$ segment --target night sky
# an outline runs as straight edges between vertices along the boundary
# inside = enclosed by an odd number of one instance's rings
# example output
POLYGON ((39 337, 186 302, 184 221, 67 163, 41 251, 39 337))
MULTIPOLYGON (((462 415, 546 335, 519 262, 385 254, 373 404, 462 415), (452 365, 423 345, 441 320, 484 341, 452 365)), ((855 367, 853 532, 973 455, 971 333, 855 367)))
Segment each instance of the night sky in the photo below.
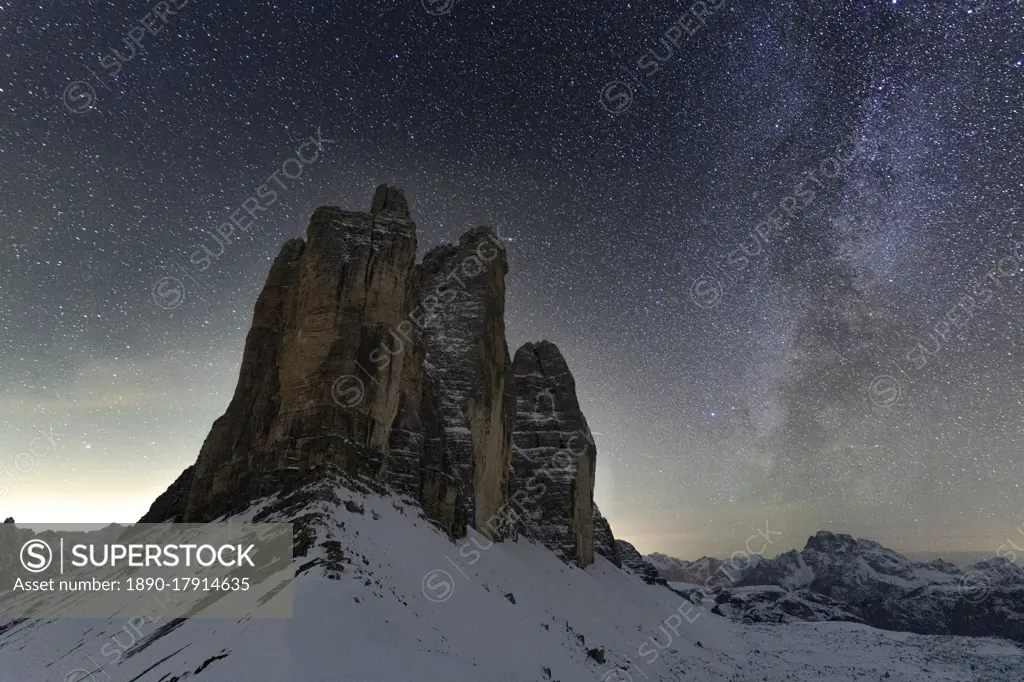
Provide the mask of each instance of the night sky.
POLYGON ((738 551, 758 527, 783 532, 768 553, 798 547, 819 528, 869 537, 906 552, 988 557, 1024 523, 1024 224, 1024 5, 1018 0, 847 0, 756 3, 745 0, 498 2, 424 0, 340 2, 0 0, 0 514, 20 521, 134 521, 195 456, 233 391, 253 304, 281 243, 303 233, 318 204, 368 211, 373 188, 384 181, 406 190, 423 251, 480 224, 492 224, 508 243, 507 334, 512 350, 528 340, 551 339, 566 355, 599 449, 596 498, 616 533, 641 548, 687 558, 738 551), (241 234, 215 234, 273 173, 277 199, 241 234))

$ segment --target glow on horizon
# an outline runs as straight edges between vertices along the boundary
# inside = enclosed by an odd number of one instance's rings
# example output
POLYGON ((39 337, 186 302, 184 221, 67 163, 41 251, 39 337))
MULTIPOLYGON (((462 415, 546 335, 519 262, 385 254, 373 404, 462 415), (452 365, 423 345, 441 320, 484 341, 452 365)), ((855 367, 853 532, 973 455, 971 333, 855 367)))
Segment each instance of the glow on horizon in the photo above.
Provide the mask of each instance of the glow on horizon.
POLYGON ((21 501, 4 510, 4 517, 13 517, 18 524, 47 524, 92 523, 101 524, 118 523, 122 524, 135 523, 147 511, 155 496, 110 498, 106 497, 99 499, 84 496, 78 499, 54 498, 38 497, 21 501))

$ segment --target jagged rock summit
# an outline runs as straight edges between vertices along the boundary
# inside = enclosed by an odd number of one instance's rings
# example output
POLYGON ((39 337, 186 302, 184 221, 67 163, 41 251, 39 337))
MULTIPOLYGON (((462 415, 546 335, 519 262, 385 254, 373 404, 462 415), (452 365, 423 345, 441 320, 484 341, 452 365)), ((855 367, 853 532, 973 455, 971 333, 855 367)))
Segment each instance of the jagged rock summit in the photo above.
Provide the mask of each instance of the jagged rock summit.
POLYGON ((560 351, 552 342, 527 343, 510 359, 504 325, 506 258, 502 242, 489 227, 478 227, 462 235, 457 244, 443 244, 429 251, 418 265, 415 226, 402 190, 381 184, 374 193, 368 214, 326 206, 314 210, 305 239, 288 240, 275 260, 256 304, 235 393, 224 415, 216 420, 195 462, 153 504, 141 521, 207 521, 242 510, 255 499, 298 486, 329 468, 379 484, 421 505, 427 517, 452 537, 461 537, 469 524, 493 540, 521 532, 548 546, 565 560, 585 566, 594 562, 595 548, 621 566, 615 539, 593 501, 596 447, 576 396, 575 382, 560 351))
POLYGON ((409 206, 403 192, 399 189, 385 185, 380 185, 376 189, 372 199, 370 213, 373 214, 382 214, 387 213, 392 214, 402 219, 409 220, 410 218, 409 206))

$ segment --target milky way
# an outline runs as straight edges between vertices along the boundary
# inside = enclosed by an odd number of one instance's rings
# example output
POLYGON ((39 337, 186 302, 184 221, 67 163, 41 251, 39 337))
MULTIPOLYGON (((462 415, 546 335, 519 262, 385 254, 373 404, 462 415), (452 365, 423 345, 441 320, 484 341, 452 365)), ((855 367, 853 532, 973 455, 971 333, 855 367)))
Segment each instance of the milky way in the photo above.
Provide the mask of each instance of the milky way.
POLYGON ((640 547, 686 557, 729 553, 767 519, 787 550, 821 527, 866 536, 905 550, 988 555, 1024 521, 1022 370, 1024 114, 1024 5, 1015 0, 795 2, 513 3, 438 0, 346 3, 205 2, 121 3, 0 0, 0 513, 22 520, 134 520, 195 455, 231 395, 255 297, 282 242, 302 233, 316 205, 367 210, 373 186, 384 181, 407 191, 422 251, 479 224, 491 224, 507 239, 509 346, 546 338, 559 344, 570 365, 599 448, 597 499, 618 533, 640 547))

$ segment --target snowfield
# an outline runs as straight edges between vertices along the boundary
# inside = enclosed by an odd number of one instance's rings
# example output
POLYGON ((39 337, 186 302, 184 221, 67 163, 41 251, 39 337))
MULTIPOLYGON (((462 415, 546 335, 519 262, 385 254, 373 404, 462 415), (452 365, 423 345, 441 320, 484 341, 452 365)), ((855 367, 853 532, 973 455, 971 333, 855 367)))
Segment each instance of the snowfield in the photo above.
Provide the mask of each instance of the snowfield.
POLYGON ((602 558, 584 570, 563 564, 548 550, 525 539, 493 544, 474 531, 455 544, 425 520, 417 506, 330 480, 306 490, 298 508, 271 497, 231 520, 288 521, 305 515, 317 535, 315 547, 295 560, 294 615, 291 619, 96 620, 0 621, 0 681, 5 682, 389 682, 678 681, 791 681, 888 680, 912 682, 1021 680, 1024 650, 1007 640, 898 634, 849 623, 805 623, 785 625, 740 625, 693 605, 664 586, 648 585, 602 558))

